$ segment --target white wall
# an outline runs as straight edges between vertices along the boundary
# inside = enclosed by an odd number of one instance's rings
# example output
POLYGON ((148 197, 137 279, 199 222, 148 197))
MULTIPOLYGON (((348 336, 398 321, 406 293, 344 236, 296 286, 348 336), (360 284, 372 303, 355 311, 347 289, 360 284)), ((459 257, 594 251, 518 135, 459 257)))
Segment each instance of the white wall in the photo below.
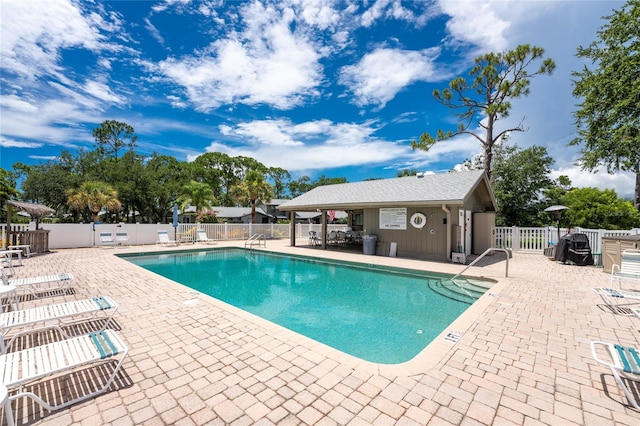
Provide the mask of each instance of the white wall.
POLYGON ((100 246, 100 232, 111 232, 114 238, 117 232, 127 232, 130 245, 153 244, 157 243, 157 230, 166 230, 171 238, 174 236, 174 229, 171 224, 101 224, 95 225, 95 231, 93 224, 44 224, 39 228, 50 230, 49 237, 49 249, 100 246))

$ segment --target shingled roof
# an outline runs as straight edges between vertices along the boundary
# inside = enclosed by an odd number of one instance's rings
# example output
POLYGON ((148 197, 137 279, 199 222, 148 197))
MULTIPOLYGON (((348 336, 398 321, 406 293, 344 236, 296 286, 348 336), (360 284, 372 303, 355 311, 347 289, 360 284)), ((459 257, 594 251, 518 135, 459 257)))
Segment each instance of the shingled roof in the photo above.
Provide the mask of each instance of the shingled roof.
POLYGON ((365 181, 316 187, 310 191, 282 204, 278 208, 285 211, 299 210, 332 209, 346 210, 367 207, 424 205, 455 204, 463 204, 467 199, 480 184, 484 183, 490 195, 494 209, 498 208, 495 199, 490 189, 488 180, 482 170, 467 171, 425 175, 365 181))

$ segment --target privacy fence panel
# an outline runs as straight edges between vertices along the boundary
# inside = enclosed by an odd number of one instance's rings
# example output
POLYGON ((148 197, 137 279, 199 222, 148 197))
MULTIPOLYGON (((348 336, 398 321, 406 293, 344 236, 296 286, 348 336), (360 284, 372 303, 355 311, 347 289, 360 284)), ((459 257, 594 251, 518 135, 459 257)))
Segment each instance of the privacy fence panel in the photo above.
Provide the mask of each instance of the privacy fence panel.
MULTIPOLYGON (((74 224, 46 224, 40 224, 40 228, 49 230, 49 249, 100 246, 99 234, 104 231, 113 232, 127 232, 131 245, 156 244, 158 230, 166 230, 171 237, 187 242, 196 240, 196 229, 205 230, 208 238, 218 240, 245 240, 256 234, 263 234, 266 239, 281 239, 290 238, 291 224, 179 224, 176 229, 170 224, 74 224)), ((558 243, 558 228, 551 227, 496 227, 494 233, 494 247, 507 249, 517 252, 543 253, 544 249, 558 243)), ((640 235, 640 229, 621 230, 588 229, 578 228, 560 228, 559 237, 571 233, 583 233, 587 235, 595 261, 600 262, 602 251, 602 238, 611 236, 640 235)), ((323 227, 318 224, 296 224, 294 229, 297 238, 307 238, 311 230, 320 235, 323 227)), ((21 231, 28 230, 30 225, 24 224, 11 224, 12 231, 21 231)), ((348 230, 344 225, 328 224, 326 230, 348 230)), ((5 243, 7 230, 5 224, 0 224, 3 248, 5 243)), ((11 244, 18 244, 20 241, 12 241, 11 244)))

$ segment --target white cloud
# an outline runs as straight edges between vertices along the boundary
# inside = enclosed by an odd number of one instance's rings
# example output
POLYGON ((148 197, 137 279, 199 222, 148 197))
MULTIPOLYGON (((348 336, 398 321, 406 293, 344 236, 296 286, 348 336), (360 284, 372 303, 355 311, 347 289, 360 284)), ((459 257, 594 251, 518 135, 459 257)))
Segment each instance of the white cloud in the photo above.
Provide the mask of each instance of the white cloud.
POLYGON ((320 2, 316 0, 302 0, 300 6, 301 11, 300 16, 305 23, 316 27, 322 30, 331 28, 339 23, 340 19, 340 12, 333 8, 329 2, 320 2))
POLYGON ((371 122, 355 124, 334 123, 328 120, 321 120, 299 123, 293 123, 286 119, 277 120, 261 120, 245 123, 235 126, 226 125, 220 127, 221 134, 237 139, 237 143, 215 141, 208 146, 206 152, 217 151, 226 153, 231 156, 250 156, 268 166, 281 167, 290 171, 324 170, 341 167, 383 163, 399 156, 412 155, 410 148, 405 144, 398 144, 378 139, 374 135, 378 128, 371 122))
POLYGON ((618 172, 614 174, 609 174, 603 169, 599 169, 596 173, 592 173, 582 170, 577 166, 567 165, 552 171, 551 175, 552 179, 556 179, 562 175, 569 177, 573 187, 583 188, 586 187, 593 187, 602 190, 609 189, 613 189, 619 197, 633 199, 635 188, 635 174, 627 172, 618 172))
POLYGON ((50 161, 56 161, 60 159, 60 157, 56 156, 47 156, 35 155, 31 155, 28 157, 35 160, 50 161))
POLYGON ((152 36, 160 45, 164 45, 165 41, 160 31, 153 25, 149 19, 150 18, 144 18, 145 26, 145 27, 149 32, 152 36))
POLYGON ((265 120, 263 121, 257 121, 239 124, 232 134, 239 136, 248 137, 250 141, 255 141, 262 145, 273 146, 285 146, 289 147, 302 145, 302 142, 294 140, 293 136, 287 132, 287 129, 291 125, 283 120, 265 120))
MULTIPOLYGON (((234 125, 223 125, 219 127, 220 133, 228 138, 224 142, 217 140, 213 142, 206 148, 207 152, 220 151, 232 156, 250 156, 270 167, 281 167, 292 172, 319 171, 343 167, 355 167, 387 164, 392 161, 394 169, 426 169, 441 161, 447 161, 462 155, 471 157, 479 151, 477 140, 467 137, 438 144, 428 152, 412 150, 406 141, 389 141, 375 136, 382 126, 373 120, 360 123, 337 123, 324 119, 298 123, 294 123, 287 119, 277 120, 260 120, 234 125)), ((191 161, 200 154, 194 154, 190 157, 191 161)))
POLYGON ((376 0, 374 4, 362 14, 360 18, 361 24, 365 27, 370 27, 378 21, 385 19, 395 19, 416 24, 418 26, 424 25, 433 14, 431 11, 431 3, 426 1, 418 2, 406 2, 406 4, 419 8, 421 13, 417 13, 404 6, 402 1, 398 0, 376 0))
POLYGON ((32 114, 38 112, 38 107, 28 100, 24 100, 15 95, 0 96, 0 105, 4 108, 8 108, 14 111, 19 113, 32 114))
POLYGON ((442 11, 451 17, 446 26, 448 31, 454 42, 470 43, 478 47, 478 51, 501 51, 507 47, 508 43, 503 32, 510 27, 511 23, 507 17, 501 17, 499 11, 518 8, 517 2, 477 1, 454 1, 440 0, 439 5, 442 11))
POLYGON ((433 63, 440 52, 439 48, 426 49, 419 51, 412 51, 383 48, 379 48, 364 56, 357 64, 344 67, 340 73, 339 83, 347 86, 354 95, 353 103, 360 106, 373 105, 381 108, 388 102, 395 97, 397 93, 407 86, 417 81, 425 81, 436 80, 440 78, 436 73, 433 63))
POLYGON ((200 54, 181 58, 170 58, 159 63, 157 69, 168 78, 184 88, 189 99, 199 111, 207 111, 224 104, 241 103, 249 105, 268 105, 285 110, 302 104, 304 100, 318 96, 317 86, 322 80, 321 66, 318 62, 321 56, 303 32, 293 32, 291 28, 292 16, 288 10, 279 11, 272 6, 265 6, 255 2, 242 9, 246 26, 242 33, 230 33, 227 37, 213 41, 208 49, 200 54))
POLYGON ((84 86, 84 91, 88 94, 106 103, 122 104, 126 101, 123 98, 115 94, 108 85, 97 81, 87 81, 84 86))
POLYGON ((69 147, 75 147, 74 141, 87 139, 86 131, 77 127, 77 122, 86 122, 97 121, 96 117, 80 103, 71 101, 66 98, 46 100, 40 100, 22 99, 15 95, 0 96, 0 107, 2 111, 2 136, 8 139, 30 141, 37 143, 69 147))
MULTIPOLYGON (((60 75, 62 71, 58 63, 61 49, 72 47, 80 47, 90 50, 98 50, 103 42, 103 38, 97 27, 92 27, 82 14, 74 2, 62 0, 53 1, 43 0, 3 0, 2 11, 0 15, 2 31, 0 55, 4 69, 31 79, 40 75, 60 75)), ((96 14, 92 21, 100 20, 96 14)))
POLYGON ((18 141, 13 139, 5 138, 4 136, 0 136, 0 147, 9 148, 39 148, 43 146, 43 143, 30 142, 18 141))

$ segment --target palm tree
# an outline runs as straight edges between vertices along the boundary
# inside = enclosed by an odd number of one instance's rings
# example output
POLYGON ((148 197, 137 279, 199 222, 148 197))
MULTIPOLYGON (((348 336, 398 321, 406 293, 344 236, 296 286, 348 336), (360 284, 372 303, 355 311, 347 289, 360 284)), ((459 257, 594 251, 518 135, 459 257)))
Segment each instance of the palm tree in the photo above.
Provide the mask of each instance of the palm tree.
POLYGON ((211 208, 216 201, 213 190, 209 184, 191 180, 190 183, 182 187, 182 194, 178 200, 180 207, 183 212, 189 206, 194 206, 196 209, 196 213, 199 213, 207 208, 211 208))
POLYGON ((3 210, 4 203, 8 200, 12 199, 18 196, 19 192, 15 188, 16 185, 14 176, 8 171, 4 168, 0 168, 0 210, 3 210))
POLYGON ((67 202, 70 207, 76 211, 80 211, 88 208, 93 216, 93 222, 96 223, 99 219, 99 212, 105 207, 111 211, 116 211, 121 208, 121 204, 117 197, 117 191, 107 183, 99 181, 86 181, 77 189, 71 189, 67 191, 67 202))
POLYGON ((251 170, 246 174, 245 179, 234 187, 233 193, 237 201, 243 204, 251 203, 252 223, 255 223, 256 215, 256 204, 257 200, 270 200, 273 196, 273 190, 271 185, 267 181, 265 175, 255 170, 251 170))

